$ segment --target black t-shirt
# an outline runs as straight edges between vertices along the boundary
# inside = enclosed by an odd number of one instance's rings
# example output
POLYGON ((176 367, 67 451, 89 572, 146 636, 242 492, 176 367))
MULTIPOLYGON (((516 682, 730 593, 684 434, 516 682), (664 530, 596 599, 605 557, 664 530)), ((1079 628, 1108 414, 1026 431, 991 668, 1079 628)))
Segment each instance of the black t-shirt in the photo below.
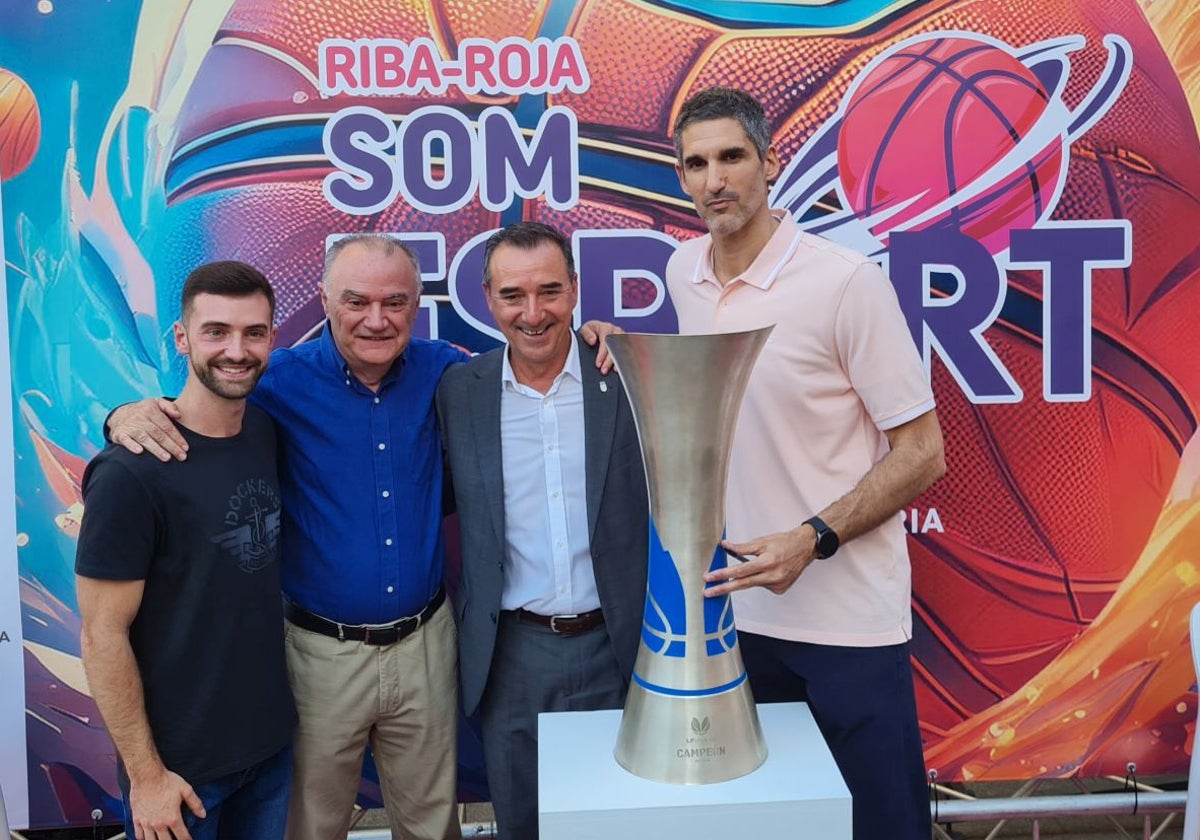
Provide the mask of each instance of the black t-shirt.
POLYGON ((297 720, 284 658, 279 562, 280 507, 273 422, 263 411, 248 405, 241 433, 229 438, 207 438, 179 426, 190 447, 187 460, 163 463, 151 455, 133 455, 119 446, 109 446, 88 465, 83 482, 85 509, 77 547, 76 572, 82 576, 110 580, 145 580, 144 596, 129 635, 144 687, 146 711, 157 749, 166 767, 195 785, 250 766, 274 754, 290 741, 297 720))

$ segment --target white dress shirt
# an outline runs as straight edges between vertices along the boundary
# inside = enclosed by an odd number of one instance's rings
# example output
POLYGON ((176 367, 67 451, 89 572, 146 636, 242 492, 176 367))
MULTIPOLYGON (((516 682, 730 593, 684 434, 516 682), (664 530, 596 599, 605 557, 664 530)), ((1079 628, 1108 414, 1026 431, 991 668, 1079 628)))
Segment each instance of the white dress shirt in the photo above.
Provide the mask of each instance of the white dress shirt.
POLYGON ((600 607, 590 552, 586 498, 584 413, 581 365, 575 336, 565 364, 545 395, 516 381, 506 350, 502 364, 501 439, 507 557, 501 607, 506 610, 521 608, 544 615, 577 614, 600 607))

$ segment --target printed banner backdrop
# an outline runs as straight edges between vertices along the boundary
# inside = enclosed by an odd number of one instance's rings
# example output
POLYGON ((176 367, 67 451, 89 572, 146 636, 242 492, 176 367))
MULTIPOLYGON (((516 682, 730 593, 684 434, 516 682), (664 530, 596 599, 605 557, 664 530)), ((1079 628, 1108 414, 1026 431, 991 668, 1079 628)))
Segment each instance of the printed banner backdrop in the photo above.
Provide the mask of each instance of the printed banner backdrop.
MULTIPOLYGON (((26 771, 25 700, 22 637, 19 609, 15 494, 9 490, 15 486, 13 451, 6 443, 11 437, 12 428, 11 373, 8 352, 0 354, 0 441, 5 441, 0 446, 0 545, 14 547, 0 554, 0 792, 5 802, 0 802, 0 812, 5 812, 12 825, 24 825, 28 822, 27 803, 28 776, 26 771)), ((0 311, 0 347, 9 347, 8 307, 0 311)), ((0 225, 0 265, 4 264, 4 230, 0 225)), ((3 188, 0 184, 0 218, 3 218, 3 188)), ((4 274, 0 272, 0 288, 5 284, 4 274)), ((0 157, 5 152, 0 143, 0 157)))
POLYGON ((418 330, 481 351, 498 341, 479 288, 483 238, 496 226, 527 217, 572 231, 582 290, 579 315, 646 332, 677 328, 661 277, 677 241, 704 232, 677 182, 668 126, 687 95, 715 83, 745 87, 765 101, 785 168, 771 196, 811 230, 870 253, 887 267, 937 392, 950 473, 903 515, 914 563, 915 666, 928 765, 945 781, 1121 774, 1132 760, 1140 775, 1186 772, 1198 702, 1187 639, 1187 612, 1200 595, 1199 363, 1190 329, 1200 308, 1200 149, 1194 112, 1200 100, 1200 35, 1186 0, 1068 2, 831 0, 823 5, 710 0, 332 0, 321 4, 252 0, 68 3, 28 0, 8 5, 0 38, 0 150, 15 462, 16 535, 7 534, 0 576, 17 560, 19 619, 0 579, 0 778, 16 825, 87 824, 92 807, 115 813, 114 757, 81 672, 72 568, 83 466, 102 444, 101 420, 114 404, 180 388, 184 370, 167 342, 183 277, 199 262, 236 257, 259 265, 278 286, 281 342, 302 341, 321 321, 315 286, 327 237, 363 229, 401 233, 420 251, 427 294, 418 330), (26 738, 23 776, 8 754, 26 738), (24 683, 24 695, 10 711, 2 700, 24 683), (23 663, 5 654, 23 644, 23 663))

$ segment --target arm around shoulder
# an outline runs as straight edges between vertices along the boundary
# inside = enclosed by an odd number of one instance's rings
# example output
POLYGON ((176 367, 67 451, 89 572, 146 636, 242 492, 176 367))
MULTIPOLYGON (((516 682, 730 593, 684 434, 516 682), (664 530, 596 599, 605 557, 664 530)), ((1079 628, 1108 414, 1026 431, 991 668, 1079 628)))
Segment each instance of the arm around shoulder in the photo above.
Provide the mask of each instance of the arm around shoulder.
POLYGON ((105 422, 106 438, 113 443, 120 445, 135 454, 148 452, 163 461, 186 459, 188 445, 172 421, 180 417, 178 409, 171 400, 162 397, 147 399, 119 406, 108 415, 105 422))

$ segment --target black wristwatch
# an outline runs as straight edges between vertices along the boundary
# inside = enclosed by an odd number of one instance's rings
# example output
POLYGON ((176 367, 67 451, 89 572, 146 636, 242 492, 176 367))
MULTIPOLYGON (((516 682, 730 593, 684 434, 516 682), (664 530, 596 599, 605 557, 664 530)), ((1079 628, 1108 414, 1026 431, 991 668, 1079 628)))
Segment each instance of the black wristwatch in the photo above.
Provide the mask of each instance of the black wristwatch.
POLYGON ((828 558, 835 554, 840 544, 840 540, 837 534, 819 517, 813 516, 803 523, 811 526, 816 533, 816 558, 821 559, 828 558))

